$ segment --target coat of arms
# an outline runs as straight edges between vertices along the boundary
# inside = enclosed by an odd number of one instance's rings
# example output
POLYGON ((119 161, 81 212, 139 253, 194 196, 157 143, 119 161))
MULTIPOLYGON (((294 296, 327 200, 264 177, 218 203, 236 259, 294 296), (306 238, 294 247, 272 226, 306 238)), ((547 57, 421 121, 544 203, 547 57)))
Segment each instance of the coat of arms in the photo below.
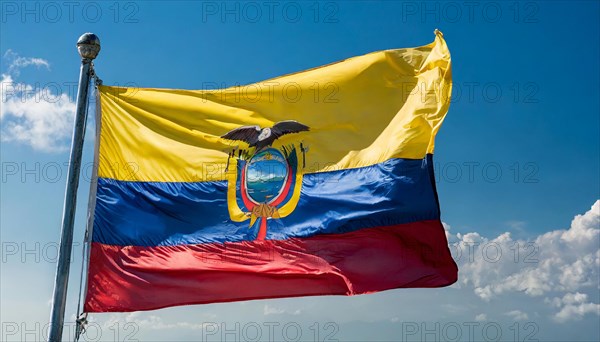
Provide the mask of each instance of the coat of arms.
MULTIPOLYGON (((272 147, 273 142, 283 135, 308 131, 309 127, 296 121, 288 120, 276 123, 273 127, 261 128, 257 126, 245 126, 232 130, 221 137, 225 139, 243 141, 249 144, 249 150, 234 150, 230 152, 229 158, 235 158, 237 162, 235 171, 229 181, 228 203, 231 219, 238 222, 250 219, 250 227, 256 234, 255 240, 266 240, 267 228, 269 219, 277 219, 289 215, 295 207, 299 198, 302 181, 302 174, 299 169, 299 154, 295 145, 283 146, 279 149, 272 147)), ((302 169, 305 165, 305 155, 308 149, 300 142, 299 147, 302 158, 302 169)))

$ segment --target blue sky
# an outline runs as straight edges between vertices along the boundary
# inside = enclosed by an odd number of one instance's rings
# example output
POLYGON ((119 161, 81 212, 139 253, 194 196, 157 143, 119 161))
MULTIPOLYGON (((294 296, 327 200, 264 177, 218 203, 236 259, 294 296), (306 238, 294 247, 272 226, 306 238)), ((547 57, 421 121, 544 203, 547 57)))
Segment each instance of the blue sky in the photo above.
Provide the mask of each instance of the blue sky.
MULTIPOLYGON (((117 331, 121 340, 135 329, 135 339, 218 339, 224 329, 260 321, 262 339, 267 340, 264 322, 297 323, 302 327, 302 340, 315 340, 314 331, 342 340, 434 338, 420 335, 424 324, 441 324, 437 337, 458 323, 463 340, 468 340, 466 322, 498 323, 505 339, 516 340, 514 333, 542 340, 570 339, 598 340, 599 214, 600 182, 599 55, 600 7, 597 1, 491 2, 350 1, 346 2, 114 2, 4 2, 0 9, 0 47, 3 94, 1 154, 2 326, 2 340, 39 340, 48 315, 53 282, 55 245, 58 241, 74 96, 80 65, 74 42, 87 30, 99 35, 103 48, 95 63, 98 75, 107 85, 197 89, 246 84, 382 49, 424 45, 432 41, 435 27, 443 31, 453 57, 454 100, 436 142, 435 157, 443 221, 449 226, 449 241, 462 248, 460 281, 451 288, 431 290, 399 290, 351 298, 321 297, 184 307, 131 315, 99 315, 94 318, 105 340, 114 340, 117 331), (501 247, 503 257, 497 263, 481 257, 487 242, 501 247), (29 96, 15 91, 14 84, 30 85, 29 96), (466 246, 473 245, 474 260, 465 260, 466 246)), ((75 241, 81 241, 86 207, 93 139, 87 135, 75 241)), ((74 314, 81 248, 78 244, 72 270, 68 314, 74 314)))

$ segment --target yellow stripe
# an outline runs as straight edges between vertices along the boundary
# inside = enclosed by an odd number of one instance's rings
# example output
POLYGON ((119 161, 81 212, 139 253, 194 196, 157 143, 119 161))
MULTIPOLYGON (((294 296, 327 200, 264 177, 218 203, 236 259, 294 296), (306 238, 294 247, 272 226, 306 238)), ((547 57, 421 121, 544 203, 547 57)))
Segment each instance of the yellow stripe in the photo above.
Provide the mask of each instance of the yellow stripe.
POLYGON ((434 150, 434 138, 449 107, 451 88, 451 61, 448 49, 442 35, 438 33, 434 42, 422 47, 380 51, 321 67, 249 85, 224 89, 191 91, 185 90, 100 87, 102 122, 100 138, 99 177, 130 181, 185 182, 223 180, 228 179, 225 170, 229 152, 235 147, 247 148, 247 143, 220 139, 222 135, 233 129, 246 125, 270 126, 282 120, 295 120, 310 127, 310 131, 285 135, 275 141, 274 147, 291 144, 308 146, 305 172, 318 172, 372 165, 393 158, 421 158, 434 150))

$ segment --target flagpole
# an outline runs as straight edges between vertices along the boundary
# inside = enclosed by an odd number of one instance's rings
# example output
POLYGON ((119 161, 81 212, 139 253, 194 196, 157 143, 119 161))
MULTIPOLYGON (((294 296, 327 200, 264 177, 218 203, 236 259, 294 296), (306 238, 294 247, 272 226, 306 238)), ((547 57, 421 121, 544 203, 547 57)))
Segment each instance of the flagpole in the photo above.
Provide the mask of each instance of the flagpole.
POLYGON ((89 85, 93 70, 92 62, 100 52, 100 41, 94 33, 85 33, 78 40, 77 45, 78 51, 82 59, 81 63, 79 83, 76 107, 75 122, 73 131, 69 165, 63 210, 61 235, 53 295, 53 302, 50 320, 50 326, 48 338, 48 342, 57 342, 62 341, 62 336, 68 284, 69 271, 72 247, 77 194, 84 138, 87 113, 89 85))

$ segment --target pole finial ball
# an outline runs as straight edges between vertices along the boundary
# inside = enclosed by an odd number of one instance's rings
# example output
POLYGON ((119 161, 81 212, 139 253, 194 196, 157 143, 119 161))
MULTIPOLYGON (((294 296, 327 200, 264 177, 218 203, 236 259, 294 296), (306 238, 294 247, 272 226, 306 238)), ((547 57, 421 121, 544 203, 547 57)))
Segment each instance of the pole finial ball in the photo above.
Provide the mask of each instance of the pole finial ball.
POLYGON ((78 39, 77 44, 78 52, 83 59, 95 59, 100 51, 100 40, 95 34, 91 33, 85 33, 78 39))

